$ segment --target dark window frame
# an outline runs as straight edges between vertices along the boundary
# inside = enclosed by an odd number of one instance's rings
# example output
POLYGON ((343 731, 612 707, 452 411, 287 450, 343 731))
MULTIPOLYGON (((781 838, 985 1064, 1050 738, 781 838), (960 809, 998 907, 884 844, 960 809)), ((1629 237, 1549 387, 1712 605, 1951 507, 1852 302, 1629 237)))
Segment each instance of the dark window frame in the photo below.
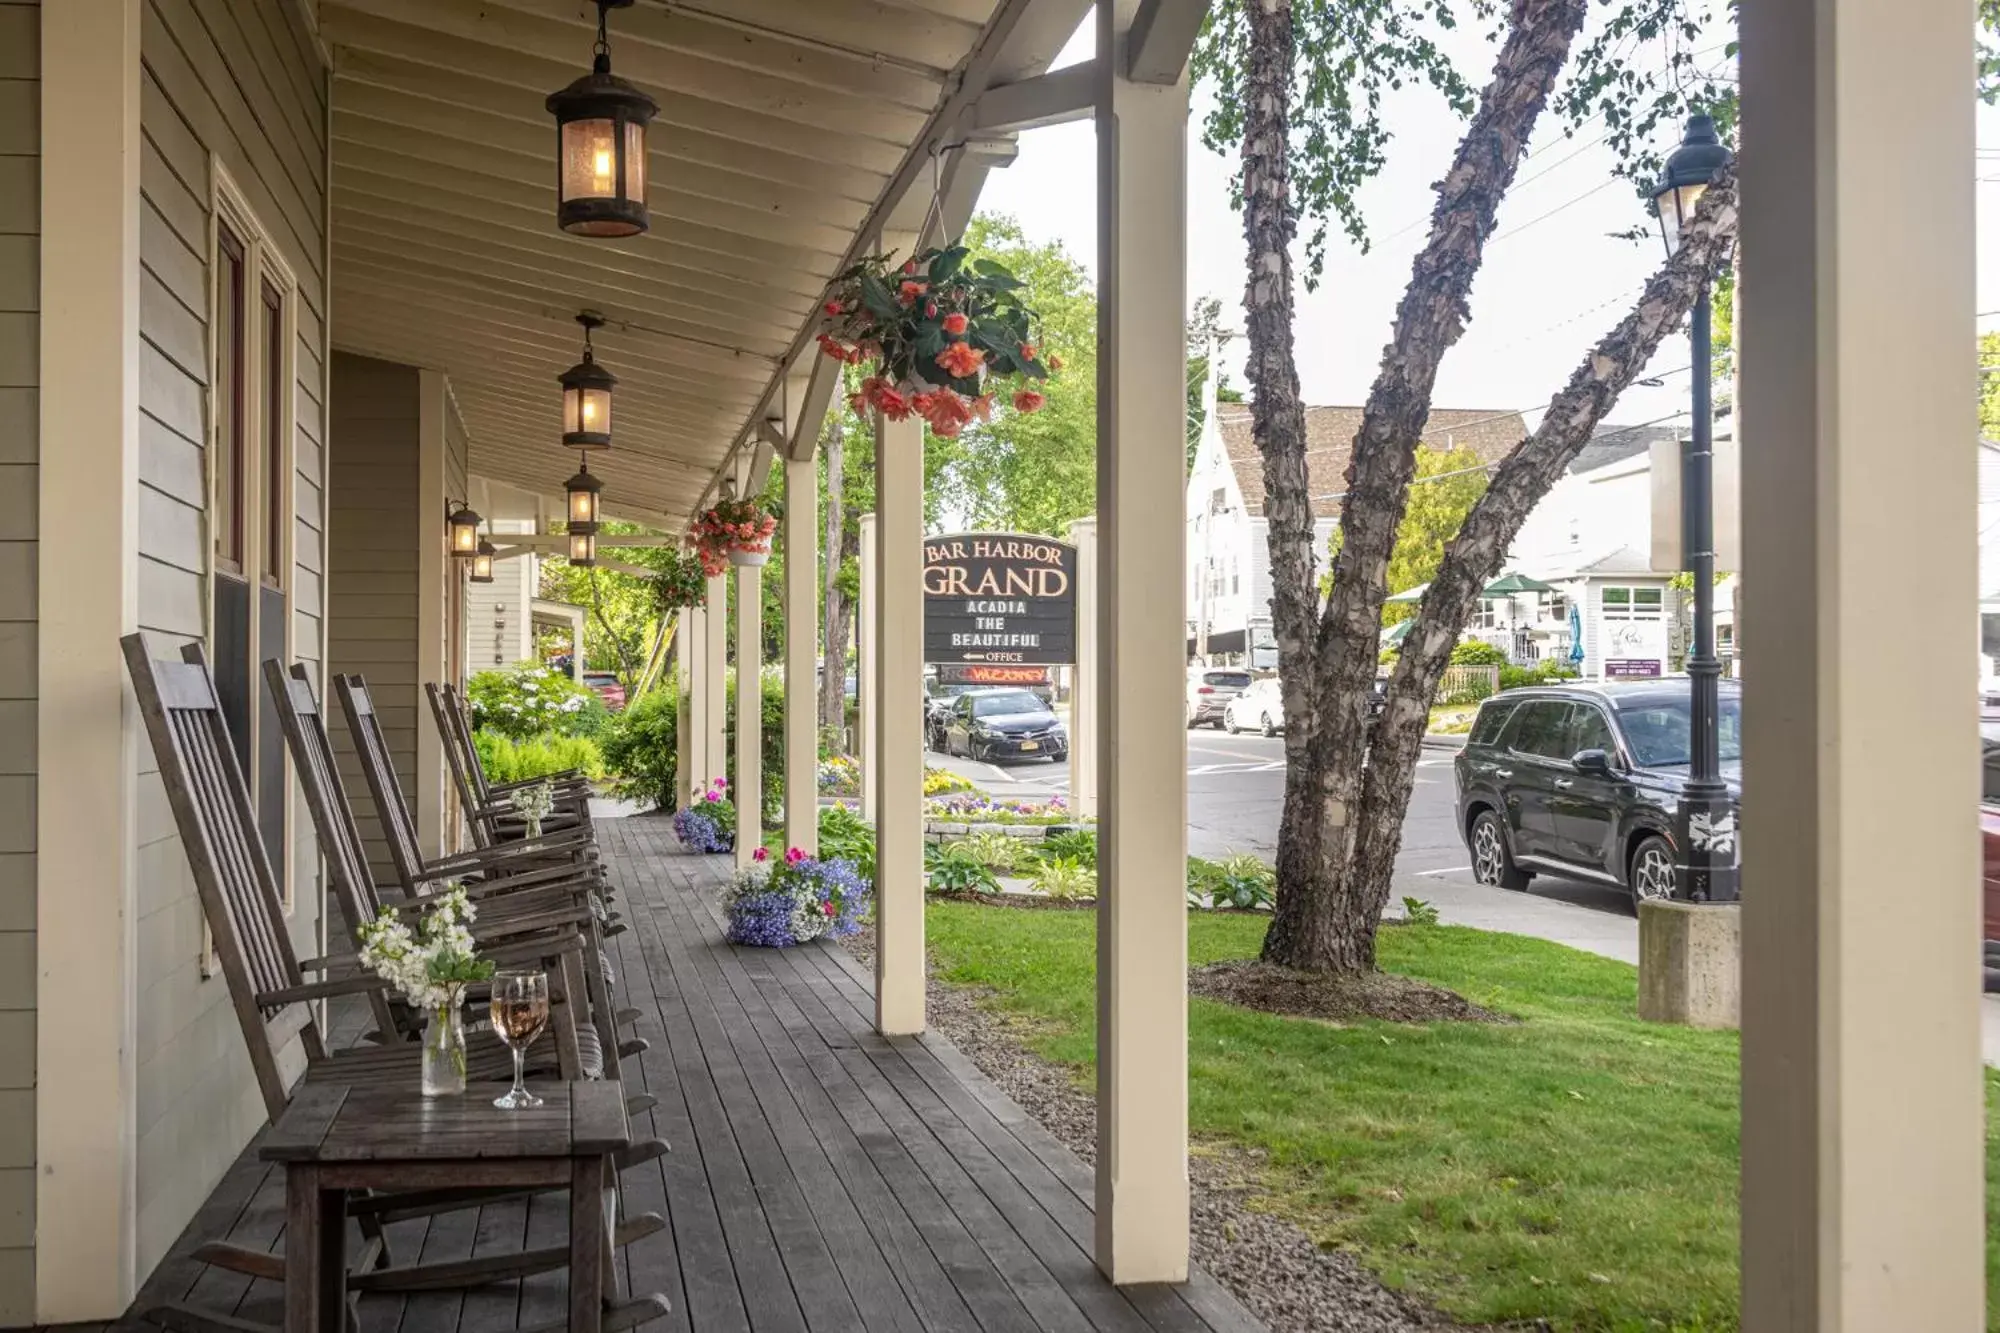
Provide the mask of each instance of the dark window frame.
POLYGON ((227 481, 216 486, 215 558, 218 569, 242 577, 248 558, 247 473, 249 452, 247 364, 248 358, 246 294, 250 263, 249 247, 225 221, 217 220, 218 282, 218 318, 227 310, 226 332, 217 339, 217 374, 227 376, 226 386, 218 385, 218 405, 228 396, 227 421, 218 421, 213 446, 218 452, 217 468, 227 458, 227 481))

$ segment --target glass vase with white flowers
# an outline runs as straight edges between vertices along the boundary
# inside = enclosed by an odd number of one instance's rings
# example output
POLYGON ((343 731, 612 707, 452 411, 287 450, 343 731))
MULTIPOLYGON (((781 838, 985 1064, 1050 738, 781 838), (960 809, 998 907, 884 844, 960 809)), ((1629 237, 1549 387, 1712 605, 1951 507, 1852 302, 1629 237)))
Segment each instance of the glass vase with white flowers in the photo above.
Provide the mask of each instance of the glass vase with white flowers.
POLYGON ((467 987, 493 978, 494 963, 479 957, 468 925, 477 914, 462 886, 455 885, 425 902, 427 909, 413 927, 403 921, 396 907, 386 907, 360 929, 360 960, 406 997, 427 1018, 422 1061, 422 1092, 426 1097, 463 1094, 467 1076, 466 1045, 462 1013, 467 987))
POLYGON ((510 793, 510 800, 514 809, 523 816, 526 824, 526 836, 531 839, 538 838, 542 835, 542 824, 552 808, 554 801, 554 788, 552 780, 545 779, 541 782, 517 789, 510 793))

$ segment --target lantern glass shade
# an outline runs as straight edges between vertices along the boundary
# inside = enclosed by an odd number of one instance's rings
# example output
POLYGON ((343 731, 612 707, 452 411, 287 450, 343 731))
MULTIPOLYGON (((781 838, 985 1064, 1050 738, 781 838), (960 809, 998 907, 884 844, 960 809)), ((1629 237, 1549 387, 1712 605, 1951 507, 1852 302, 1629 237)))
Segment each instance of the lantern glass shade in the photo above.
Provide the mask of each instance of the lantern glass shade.
POLYGON ((584 469, 564 483, 567 495, 567 522, 572 525, 595 525, 599 519, 599 499, 601 483, 584 469))
POLYGON ((1681 229, 1694 213, 1696 205, 1708 186, 1706 181, 1698 184, 1664 188, 1654 197, 1665 251, 1670 257, 1678 248, 1681 229))
POLYGON ((559 165, 558 225, 573 235, 602 238, 626 238, 647 231, 649 223, 646 201, 647 124, 658 110, 653 100, 630 83, 609 73, 609 57, 600 53, 594 71, 547 98, 547 107, 557 120, 559 165))
POLYGON ((563 445, 568 448, 585 449, 609 448, 612 435, 612 397, 617 378, 601 366, 586 351, 586 359, 562 374, 558 379, 563 387, 563 445))
POLYGON ((478 543, 475 553, 472 558, 469 579, 471 583, 488 584, 494 582, 494 566, 496 549, 490 541, 482 538, 478 543))
POLYGON ((480 541, 479 530, 481 516, 467 506, 462 506, 448 516, 449 548, 452 555, 469 558, 476 555, 480 541))
POLYGON ((568 531, 568 560, 574 566, 589 567, 595 564, 596 534, 594 524, 587 529, 579 525, 572 525, 568 531))
POLYGON ((1667 256, 1672 257, 1679 247, 1682 233, 1693 217, 1697 205, 1717 173, 1732 160, 1733 154, 1720 140, 1713 118, 1699 114, 1688 117, 1681 143, 1667 158, 1652 195, 1667 256))

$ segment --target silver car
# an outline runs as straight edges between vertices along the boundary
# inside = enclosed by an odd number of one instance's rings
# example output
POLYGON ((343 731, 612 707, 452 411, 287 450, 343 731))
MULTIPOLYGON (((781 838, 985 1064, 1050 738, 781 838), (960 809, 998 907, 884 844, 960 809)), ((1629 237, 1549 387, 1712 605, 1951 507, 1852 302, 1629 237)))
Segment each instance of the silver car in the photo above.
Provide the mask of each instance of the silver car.
POLYGON ((1284 710, 1279 678, 1268 677, 1254 680, 1247 689, 1228 701, 1223 710, 1223 727, 1232 735, 1255 729, 1268 738, 1277 734, 1284 728, 1284 710))

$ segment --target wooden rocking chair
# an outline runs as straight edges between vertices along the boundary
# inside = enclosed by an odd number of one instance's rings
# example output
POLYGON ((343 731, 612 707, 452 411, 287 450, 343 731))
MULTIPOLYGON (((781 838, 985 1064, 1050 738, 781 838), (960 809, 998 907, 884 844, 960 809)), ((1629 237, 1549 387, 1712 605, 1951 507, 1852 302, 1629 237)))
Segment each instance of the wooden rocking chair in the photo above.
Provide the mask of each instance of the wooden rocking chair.
MULTIPOLYGON (((505 845, 525 836, 524 822, 510 801, 510 793, 542 779, 498 785, 489 784, 474 741, 469 715, 455 689, 427 681, 424 687, 433 720, 443 745, 454 782, 476 842, 481 846, 505 845)), ((586 778, 575 774, 556 777, 556 806, 543 826, 545 830, 580 829, 588 832, 593 828, 588 806, 590 787, 586 778)))
MULTIPOLYGON (((141 634, 120 640, 134 688, 270 1121, 280 1117, 292 1095, 283 1057, 295 1039, 305 1058, 304 1082, 330 1082, 365 1088, 415 1089, 422 1050, 412 1043, 332 1052, 313 1015, 312 1001, 382 992, 383 981, 362 971, 309 982, 293 948, 275 880, 203 651, 194 644, 182 649, 182 661, 154 660, 141 634)), ((422 1290, 474 1285, 558 1269, 568 1263, 567 1245, 442 1264, 390 1268, 381 1226, 393 1210, 374 1205, 399 1202, 408 1217, 490 1202, 495 1191, 470 1189, 364 1199, 354 1210, 365 1241, 349 1273, 353 1290, 422 1290)), ((195 1259, 240 1273, 283 1280, 282 1258, 220 1241, 196 1248, 195 1259)), ((244 1333, 245 1323, 185 1306, 169 1305, 146 1311, 148 1320, 183 1333, 244 1333)), ((497 1081, 511 1075, 511 1054, 488 1033, 470 1043, 468 1077, 497 1081)), ((554 949, 581 950, 583 937, 573 931, 558 945, 544 939, 486 950, 497 962, 538 963, 554 949)), ((616 1246, 663 1229, 664 1218, 650 1213, 626 1219, 611 1240, 616 1246)), ((311 960, 311 970, 326 974, 360 966, 352 956, 311 960)))

